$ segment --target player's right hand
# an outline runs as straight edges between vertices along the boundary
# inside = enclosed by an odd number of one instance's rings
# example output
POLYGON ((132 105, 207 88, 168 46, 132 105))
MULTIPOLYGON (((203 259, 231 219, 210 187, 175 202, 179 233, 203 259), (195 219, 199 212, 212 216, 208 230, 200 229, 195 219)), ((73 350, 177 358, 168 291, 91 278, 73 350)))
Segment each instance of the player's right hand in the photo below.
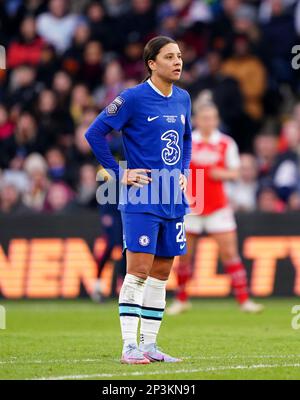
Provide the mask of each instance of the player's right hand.
POLYGON ((132 185, 141 188, 145 185, 149 184, 152 180, 152 178, 148 177, 147 173, 151 173, 151 170, 147 169, 143 169, 137 168, 139 169, 126 169, 124 173, 122 178, 121 183, 127 185, 132 185))

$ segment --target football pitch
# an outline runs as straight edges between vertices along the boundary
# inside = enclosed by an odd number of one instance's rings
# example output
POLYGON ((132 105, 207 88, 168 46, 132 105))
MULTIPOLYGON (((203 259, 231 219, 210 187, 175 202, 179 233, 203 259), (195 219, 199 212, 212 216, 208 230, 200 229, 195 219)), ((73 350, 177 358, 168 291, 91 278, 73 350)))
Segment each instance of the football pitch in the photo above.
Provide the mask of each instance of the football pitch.
POLYGON ((122 365, 119 361, 121 346, 117 301, 111 301, 101 304, 95 304, 87 300, 31 301, 0 301, 6 309, 6 330, 0 330, 0 379, 123 379, 127 380, 144 379, 158 380, 169 379, 300 379, 300 330, 292 329, 291 322, 294 316, 291 311, 292 307, 300 302, 298 298, 263 300, 266 310, 260 315, 248 315, 240 312, 233 300, 194 300, 192 309, 184 314, 172 317, 165 315, 159 337, 158 344, 169 354, 183 358, 183 362, 174 364, 153 363, 149 365, 135 366, 122 365))

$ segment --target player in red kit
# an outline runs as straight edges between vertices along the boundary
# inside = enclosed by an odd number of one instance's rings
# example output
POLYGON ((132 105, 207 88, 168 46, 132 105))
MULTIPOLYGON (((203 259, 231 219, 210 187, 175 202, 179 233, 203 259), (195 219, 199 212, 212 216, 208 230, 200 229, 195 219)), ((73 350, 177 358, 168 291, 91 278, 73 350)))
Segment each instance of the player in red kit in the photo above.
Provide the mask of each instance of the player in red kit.
POLYGON ((249 298, 249 294, 246 271, 238 252, 236 224, 233 212, 228 202, 224 186, 224 182, 228 180, 234 180, 238 178, 240 161, 237 145, 232 138, 218 131, 219 121, 219 115, 216 107, 212 102, 196 103, 195 118, 195 129, 192 134, 192 142, 191 179, 192 184, 187 193, 193 213, 185 216, 185 222, 187 238, 187 254, 180 257, 179 264, 176 271, 178 283, 178 288, 175 300, 167 310, 170 315, 174 315, 183 312, 191 307, 186 290, 186 285, 192 274, 192 262, 196 243, 199 236, 204 231, 216 240, 219 248, 219 254, 226 273, 232 277, 232 286, 234 295, 242 311, 254 313, 262 311, 263 306, 254 302, 249 298), (196 187, 195 171, 202 168, 204 175, 204 191, 196 187), (204 196, 203 201, 196 201, 198 196, 204 196))

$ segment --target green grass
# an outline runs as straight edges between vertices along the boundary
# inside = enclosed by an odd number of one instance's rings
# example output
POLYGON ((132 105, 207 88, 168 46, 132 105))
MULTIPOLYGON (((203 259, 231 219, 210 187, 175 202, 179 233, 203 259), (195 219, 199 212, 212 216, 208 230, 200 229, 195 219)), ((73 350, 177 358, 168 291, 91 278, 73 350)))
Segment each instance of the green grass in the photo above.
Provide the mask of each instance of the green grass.
POLYGON ((21 379, 52 378, 76 376, 77 379, 249 379, 300 379, 300 330, 291 329, 291 309, 300 299, 287 299, 264 300, 266 311, 259 315, 248 315, 240 313, 233 300, 203 300, 193 301, 193 310, 176 317, 165 316, 159 336, 159 345, 170 354, 184 357, 184 362, 177 364, 155 363, 143 366, 128 366, 119 364, 121 347, 120 332, 116 301, 98 305, 86 300, 72 301, 0 301, 6 307, 7 317, 7 330, 0 330, 0 379, 21 379))

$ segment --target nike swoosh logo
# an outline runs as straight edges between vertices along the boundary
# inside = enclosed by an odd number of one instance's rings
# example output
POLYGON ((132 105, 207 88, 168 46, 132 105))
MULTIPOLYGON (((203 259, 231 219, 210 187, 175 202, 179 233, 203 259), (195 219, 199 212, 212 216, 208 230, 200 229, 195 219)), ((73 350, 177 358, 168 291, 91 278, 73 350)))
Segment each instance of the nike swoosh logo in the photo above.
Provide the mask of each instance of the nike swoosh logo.
POLYGON ((147 121, 150 122, 158 118, 159 118, 159 116, 151 117, 149 115, 147 121))
POLYGON ((185 246, 185 244, 181 244, 180 247, 180 249, 183 249, 185 246))

